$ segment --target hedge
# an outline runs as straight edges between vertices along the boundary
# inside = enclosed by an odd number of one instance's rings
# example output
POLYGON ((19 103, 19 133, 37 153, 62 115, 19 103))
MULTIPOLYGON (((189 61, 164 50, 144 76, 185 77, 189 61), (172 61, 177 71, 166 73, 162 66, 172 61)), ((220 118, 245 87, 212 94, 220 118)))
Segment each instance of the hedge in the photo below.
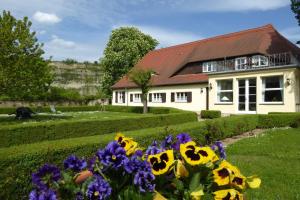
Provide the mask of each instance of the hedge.
POLYGON ((208 119, 220 118, 221 116, 221 111, 217 110, 202 110, 201 113, 201 118, 208 119))
POLYGON ((275 114, 261 115, 257 116, 259 117, 258 121, 259 120, 258 128, 265 128, 282 127, 286 127, 291 126, 300 120, 300 113, 291 113, 287 114, 275 114))
POLYGON ((98 119, 85 120, 59 121, 42 122, 27 124, 3 125, 0 129, 0 147, 8 147, 10 146, 38 142, 46 140, 50 140, 97 135, 101 135, 114 132, 123 131, 134 130, 174 124, 178 124, 188 122, 197 121, 197 117, 196 113, 190 112, 183 112, 181 113, 177 113, 158 115, 151 115, 132 117, 121 119, 112 119, 108 120, 98 119))

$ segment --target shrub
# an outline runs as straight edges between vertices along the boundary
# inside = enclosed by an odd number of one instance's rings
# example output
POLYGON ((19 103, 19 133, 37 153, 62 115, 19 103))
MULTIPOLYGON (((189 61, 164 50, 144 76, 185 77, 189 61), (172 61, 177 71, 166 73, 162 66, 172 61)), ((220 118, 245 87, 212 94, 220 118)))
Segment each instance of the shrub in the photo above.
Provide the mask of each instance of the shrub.
POLYGON ((67 89, 59 87, 51 87, 49 93, 47 95, 47 100, 52 101, 65 101, 63 100, 72 101, 78 101, 82 100, 82 98, 78 91, 79 90, 73 89, 67 89))
POLYGON ((291 114, 273 114, 263 115, 259 115, 259 122, 258 127, 261 128, 267 128, 282 127, 286 127, 290 126, 300 119, 300 114, 298 113, 295 113, 291 114))
POLYGON ((24 124, 8 125, 0 127, 0 147, 6 147, 14 145, 24 144, 38 142, 46 140, 51 140, 67 138, 88 136, 93 135, 101 135, 120 131, 124 131, 148 128, 152 127, 184 123, 185 122, 197 121, 197 117, 195 113, 189 112, 184 113, 178 113, 162 115, 150 115, 126 118, 122 119, 104 120, 103 119, 99 120, 94 119, 90 120, 54 121, 50 122, 43 122, 32 124, 24 124))
POLYGON ((201 118, 208 119, 220 118, 221 116, 221 111, 217 110, 202 110, 201 113, 201 118))

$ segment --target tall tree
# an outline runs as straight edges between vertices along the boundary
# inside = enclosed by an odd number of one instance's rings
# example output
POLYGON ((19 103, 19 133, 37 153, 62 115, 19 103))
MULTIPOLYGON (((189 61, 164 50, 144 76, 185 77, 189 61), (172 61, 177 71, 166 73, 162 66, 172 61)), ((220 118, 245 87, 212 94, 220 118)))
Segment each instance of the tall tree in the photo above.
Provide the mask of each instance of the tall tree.
POLYGON ((9 13, 11 12, 3 11, 2 16, 0 13, 0 96, 5 96, 12 99, 17 99, 21 100, 26 99, 37 99, 42 97, 47 91, 52 79, 48 62, 41 57, 45 53, 42 49, 42 44, 38 43, 34 32, 29 31, 32 24, 26 16, 22 20, 18 20, 9 13))
POLYGON ((299 26, 300 24, 300 0, 291 0, 291 8, 295 15, 296 20, 297 18, 298 24, 299 26))
POLYGON ((104 51, 104 56, 101 60, 101 66, 103 70, 104 76, 103 74, 102 88, 103 92, 109 96, 111 96, 111 86, 130 70, 142 57, 150 51, 154 49, 158 45, 158 41, 154 39, 149 35, 146 35, 136 28, 132 27, 122 27, 112 31, 109 41, 104 51))
POLYGON ((129 74, 129 76, 130 80, 136 84, 141 90, 142 94, 141 96, 141 100, 143 104, 143 113, 147 113, 148 111, 147 103, 148 103, 147 99, 148 93, 150 89, 151 85, 151 78, 154 72, 155 71, 151 70, 135 69, 137 70, 132 70, 129 74))

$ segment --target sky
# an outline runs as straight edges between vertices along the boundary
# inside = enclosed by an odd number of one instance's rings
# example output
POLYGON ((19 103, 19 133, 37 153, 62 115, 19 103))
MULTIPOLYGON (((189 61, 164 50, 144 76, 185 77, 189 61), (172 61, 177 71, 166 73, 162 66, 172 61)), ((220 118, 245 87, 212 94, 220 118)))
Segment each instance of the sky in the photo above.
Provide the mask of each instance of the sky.
POLYGON ((67 58, 71 58, 80 61, 96 61, 101 58, 110 34, 113 29, 123 26, 133 26, 138 28, 143 32, 150 35, 159 41, 160 45, 156 48, 161 48, 202 39, 228 33, 261 26, 268 24, 272 24, 278 31, 290 40, 294 42, 300 39, 300 28, 290 8, 290 0, 172 0, 0 0, 0 10, 9 10, 15 17, 19 19, 27 15, 33 23, 32 30, 36 31, 39 42, 44 42, 45 58, 53 57, 52 60, 63 60, 67 58))

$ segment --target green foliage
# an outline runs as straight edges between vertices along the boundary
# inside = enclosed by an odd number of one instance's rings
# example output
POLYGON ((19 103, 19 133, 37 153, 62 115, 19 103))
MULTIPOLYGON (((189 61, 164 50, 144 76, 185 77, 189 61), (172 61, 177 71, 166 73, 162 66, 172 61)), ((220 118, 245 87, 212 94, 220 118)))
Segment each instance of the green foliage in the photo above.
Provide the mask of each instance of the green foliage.
POLYGON ((130 70, 140 59, 150 51, 154 50, 157 45, 158 45, 158 41, 154 39, 149 35, 146 35, 136 28, 132 27, 122 27, 112 31, 109 41, 104 51, 104 57, 101 59, 100 63, 104 73, 102 85, 102 89, 104 93, 110 96, 112 91, 111 90, 111 86, 130 70))
POLYGON ((73 89, 67 89, 59 87, 51 87, 46 97, 48 101, 75 101, 82 100, 82 98, 78 91, 79 90, 73 89))
POLYGON ((68 58, 62 61, 64 64, 71 65, 77 64, 79 62, 77 60, 70 58, 68 58))
POLYGON ((300 115, 299 113, 295 113, 293 114, 273 114, 263 115, 259 115, 259 122, 258 127, 261 128, 266 128, 283 127, 288 127, 295 123, 296 121, 300 119, 300 115))
POLYGON ((296 20, 297 18, 298 24, 299 26, 300 24, 300 1, 298 0, 291 0, 291 9, 294 13, 295 15, 296 20))
POLYGON ((217 110, 202 110, 201 113, 201 118, 207 119, 220 118, 221 116, 221 111, 217 110))
POLYGON ((79 137, 95 135, 102 135, 114 132, 123 131, 142 129, 158 126, 165 126, 193 121, 197 121, 197 117, 195 113, 189 112, 191 113, 178 113, 162 115, 155 115, 131 117, 120 119, 111 119, 107 120, 103 119, 84 119, 80 120, 39 122, 39 123, 8 125, 4 125, 0 127, 0 135, 1 139, 0 143, 0 147, 6 147, 15 145, 31 143, 50 140, 79 137))
POLYGON ((45 61, 41 56, 45 53, 42 49, 42 44, 38 43, 34 32, 29 31, 32 24, 26 16, 22 20, 18 20, 11 15, 10 12, 3 11, 2 15, 0 15, 0 86, 0 94, 7 96, 14 100, 22 100, 43 99, 45 94, 49 87, 52 81, 52 76, 50 72, 50 68, 48 65, 48 61, 45 61))

